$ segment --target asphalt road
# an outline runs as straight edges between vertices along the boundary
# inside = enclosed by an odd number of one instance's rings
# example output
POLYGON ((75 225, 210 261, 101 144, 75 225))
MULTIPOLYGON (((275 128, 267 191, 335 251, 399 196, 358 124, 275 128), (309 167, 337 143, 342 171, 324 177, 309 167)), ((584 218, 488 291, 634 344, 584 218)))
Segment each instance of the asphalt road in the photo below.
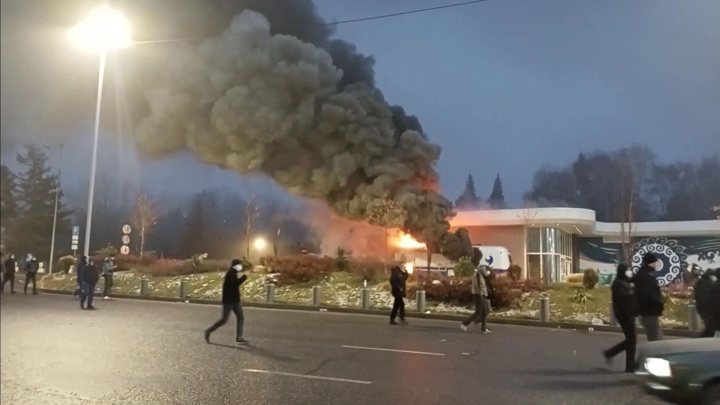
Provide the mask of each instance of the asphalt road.
POLYGON ((96 301, 97 311, 80 311, 78 302, 69 296, 5 294, 0 298, 2 404, 408 404, 658 404, 656 400, 646 397, 636 384, 634 376, 621 373, 623 359, 618 358, 614 367, 607 368, 599 351, 621 339, 619 334, 495 325, 491 335, 481 335, 478 330, 463 333, 456 322, 415 320, 407 327, 389 326, 385 317, 317 312, 245 309, 246 322, 245 335, 251 345, 243 350, 234 348, 234 319, 214 334, 210 346, 204 342, 202 331, 220 316, 219 306, 125 300, 96 301))

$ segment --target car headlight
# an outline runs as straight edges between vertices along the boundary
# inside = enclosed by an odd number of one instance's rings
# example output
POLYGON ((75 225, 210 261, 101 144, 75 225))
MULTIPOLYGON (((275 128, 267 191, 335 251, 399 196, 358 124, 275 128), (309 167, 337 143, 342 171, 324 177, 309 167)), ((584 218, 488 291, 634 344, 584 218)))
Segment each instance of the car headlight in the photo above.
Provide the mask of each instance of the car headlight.
POLYGON ((647 358, 645 361, 645 368, 647 372, 654 376, 659 377, 671 377, 672 373, 671 369, 670 362, 664 359, 656 358, 647 358))

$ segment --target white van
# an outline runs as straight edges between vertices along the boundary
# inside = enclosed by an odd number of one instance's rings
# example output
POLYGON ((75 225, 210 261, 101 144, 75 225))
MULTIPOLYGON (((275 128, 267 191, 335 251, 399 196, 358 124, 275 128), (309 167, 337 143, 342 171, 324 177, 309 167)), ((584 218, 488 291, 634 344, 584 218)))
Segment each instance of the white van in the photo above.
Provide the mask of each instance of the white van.
POLYGON ((499 272, 504 272, 508 270, 512 263, 509 252, 505 247, 499 246, 489 246, 475 245, 472 247, 478 249, 483 253, 483 257, 480 263, 486 265, 499 272))

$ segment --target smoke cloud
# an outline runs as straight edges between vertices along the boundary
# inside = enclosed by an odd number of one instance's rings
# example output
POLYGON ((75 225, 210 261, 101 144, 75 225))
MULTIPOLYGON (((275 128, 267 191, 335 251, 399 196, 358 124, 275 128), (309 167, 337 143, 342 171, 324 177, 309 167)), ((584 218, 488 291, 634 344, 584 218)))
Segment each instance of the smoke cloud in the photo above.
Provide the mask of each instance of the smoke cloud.
POLYGON ((368 220, 374 206, 388 199, 398 201, 406 212, 402 228, 422 241, 436 244, 445 236, 449 227, 447 219, 453 215, 451 203, 438 193, 438 176, 434 166, 440 154, 440 147, 429 142, 423 133, 408 128, 420 126, 403 115, 401 120, 408 129, 400 132, 393 121, 393 114, 380 91, 363 82, 347 84, 340 90, 344 72, 333 65, 333 58, 326 50, 288 35, 272 34, 270 23, 262 14, 247 10, 234 18, 229 28, 217 38, 210 39, 199 45, 185 45, 175 51, 162 76, 145 93, 150 112, 140 123, 135 131, 136 143, 142 152, 157 157, 189 149, 204 162, 240 173, 263 172, 294 195, 325 201, 340 217, 352 220, 368 220))

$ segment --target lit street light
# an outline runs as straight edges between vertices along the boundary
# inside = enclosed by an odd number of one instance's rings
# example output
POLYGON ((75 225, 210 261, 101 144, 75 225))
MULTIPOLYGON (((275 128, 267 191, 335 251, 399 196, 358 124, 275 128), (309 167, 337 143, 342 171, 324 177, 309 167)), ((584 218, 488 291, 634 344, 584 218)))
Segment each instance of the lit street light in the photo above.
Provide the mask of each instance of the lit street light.
POLYGON ((266 246, 266 241, 262 238, 256 238, 253 243, 254 248, 258 250, 258 251, 262 251, 266 246))
POLYGON ((96 170, 99 127, 103 82, 107 55, 110 50, 128 47, 132 44, 130 33, 130 25, 128 21, 119 11, 108 8, 100 8, 91 13, 76 26, 69 31, 69 36, 74 45, 80 48, 100 53, 97 99, 94 130, 94 138, 89 188, 86 225, 86 230, 84 244, 84 255, 89 257, 94 188, 96 170))

